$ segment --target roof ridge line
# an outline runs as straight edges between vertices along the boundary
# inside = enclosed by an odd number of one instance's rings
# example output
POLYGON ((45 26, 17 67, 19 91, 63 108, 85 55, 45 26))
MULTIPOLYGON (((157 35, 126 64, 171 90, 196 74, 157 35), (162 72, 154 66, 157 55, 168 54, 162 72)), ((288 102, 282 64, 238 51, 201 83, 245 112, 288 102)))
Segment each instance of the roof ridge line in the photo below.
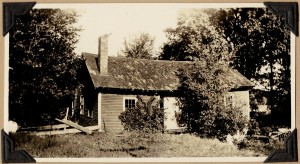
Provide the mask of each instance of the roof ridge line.
MULTIPOLYGON (((118 59, 133 60, 148 61, 163 62, 171 62, 186 63, 195 63, 195 61, 183 61, 171 60, 167 60, 151 59, 146 59, 132 58, 128 58, 123 56, 119 57, 121 56, 108 56, 108 58, 114 58, 118 59)), ((99 56, 96 54, 84 52, 82 52, 82 55, 89 55, 94 57, 96 58, 99 56)))

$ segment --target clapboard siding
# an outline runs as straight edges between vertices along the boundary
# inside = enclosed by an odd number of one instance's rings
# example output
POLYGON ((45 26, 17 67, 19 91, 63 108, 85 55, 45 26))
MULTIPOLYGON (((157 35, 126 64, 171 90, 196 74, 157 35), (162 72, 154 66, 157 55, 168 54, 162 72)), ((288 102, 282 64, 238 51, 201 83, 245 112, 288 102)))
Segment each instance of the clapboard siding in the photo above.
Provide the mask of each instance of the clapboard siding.
MULTIPOLYGON (((102 93, 101 96, 101 129, 104 131, 115 131, 115 132, 124 130, 120 120, 118 117, 123 110, 124 104, 124 98, 136 98, 136 95, 130 95, 112 94, 108 94, 102 93)), ((142 96, 142 99, 146 102, 152 97, 150 96, 142 96)))
POLYGON ((122 131, 123 129, 123 128, 119 119, 118 118, 119 114, 123 111, 123 97, 122 95, 112 94, 101 94, 101 114, 102 120, 101 129, 105 131, 122 131))

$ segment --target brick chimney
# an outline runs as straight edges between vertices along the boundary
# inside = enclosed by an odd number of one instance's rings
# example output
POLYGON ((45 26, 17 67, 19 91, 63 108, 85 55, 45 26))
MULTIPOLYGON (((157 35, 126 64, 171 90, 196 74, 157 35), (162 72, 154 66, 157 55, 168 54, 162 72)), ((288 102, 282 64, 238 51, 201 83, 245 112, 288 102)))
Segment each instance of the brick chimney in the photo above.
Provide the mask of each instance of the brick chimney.
POLYGON ((98 64, 100 75, 107 75, 108 73, 108 36, 110 36, 106 34, 104 35, 103 35, 99 37, 98 46, 98 64))

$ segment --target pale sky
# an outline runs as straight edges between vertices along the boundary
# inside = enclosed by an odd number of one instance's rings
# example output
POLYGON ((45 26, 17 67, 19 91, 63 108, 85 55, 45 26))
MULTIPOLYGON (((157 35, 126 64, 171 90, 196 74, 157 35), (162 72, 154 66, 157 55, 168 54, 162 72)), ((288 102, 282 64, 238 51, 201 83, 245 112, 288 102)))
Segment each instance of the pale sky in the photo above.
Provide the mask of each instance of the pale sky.
POLYGON ((168 27, 175 27, 177 20, 177 15, 178 7, 169 8, 168 6, 164 5, 159 6, 155 5, 121 5, 103 4, 89 7, 85 9, 79 9, 80 17, 78 22, 84 30, 80 32, 80 36, 79 41, 77 45, 76 53, 82 54, 82 52, 97 53, 98 51, 98 37, 104 34, 110 34, 109 39, 108 51, 110 56, 116 56, 117 54, 123 47, 124 38, 130 38, 130 36, 135 35, 142 32, 148 33, 155 38, 155 51, 158 51, 159 49, 166 40, 166 36, 164 30, 168 27))
MULTIPOLYGON (((178 13, 180 9, 203 8, 235 7, 233 4, 219 4, 187 3, 100 3, 90 4, 81 5, 79 10, 78 10, 81 15, 79 19, 78 24, 82 26, 83 30, 80 34, 79 42, 77 45, 76 53, 80 54, 83 52, 98 53, 98 37, 104 34, 110 34, 109 39, 108 52, 110 56, 116 56, 119 51, 123 48, 124 39, 142 32, 149 33, 150 35, 155 37, 154 47, 156 52, 159 52, 160 48, 167 39, 164 30, 171 27, 176 27, 178 13)), ((250 4, 255 5, 261 6, 261 4, 250 4)))
POLYGON ((157 53, 167 39, 164 30, 170 27, 176 27, 178 12, 180 9, 193 8, 213 8, 236 7, 264 7, 263 3, 220 3, 216 4, 212 3, 62 3, 58 4, 44 3, 38 3, 34 8, 50 8, 73 9, 77 10, 81 16, 79 17, 78 24, 84 29, 80 32, 80 36, 75 53, 80 54, 83 52, 98 53, 98 37, 105 34, 110 34, 109 39, 108 52, 110 56, 116 56, 117 54, 123 47, 124 38, 128 38, 141 32, 148 33, 155 38, 154 48, 157 53))

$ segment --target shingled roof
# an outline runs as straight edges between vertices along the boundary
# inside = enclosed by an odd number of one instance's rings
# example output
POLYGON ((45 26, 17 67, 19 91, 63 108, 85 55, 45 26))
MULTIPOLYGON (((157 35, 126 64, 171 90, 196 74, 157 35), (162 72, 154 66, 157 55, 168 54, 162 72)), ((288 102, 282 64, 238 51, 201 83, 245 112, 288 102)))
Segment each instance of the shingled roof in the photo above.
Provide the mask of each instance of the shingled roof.
MULTIPOLYGON (((137 90, 152 91, 176 91, 179 84, 179 80, 176 73, 180 68, 185 68, 192 64, 192 62, 186 61, 176 61, 156 60, 136 59, 120 57, 108 57, 108 75, 100 75, 99 70, 97 64, 98 58, 96 54, 82 53, 89 73, 95 88, 125 89, 137 90)), ((242 75, 237 71, 233 69, 229 69, 229 71, 221 78, 225 83, 232 88, 253 87, 253 84, 247 78, 242 75)))

